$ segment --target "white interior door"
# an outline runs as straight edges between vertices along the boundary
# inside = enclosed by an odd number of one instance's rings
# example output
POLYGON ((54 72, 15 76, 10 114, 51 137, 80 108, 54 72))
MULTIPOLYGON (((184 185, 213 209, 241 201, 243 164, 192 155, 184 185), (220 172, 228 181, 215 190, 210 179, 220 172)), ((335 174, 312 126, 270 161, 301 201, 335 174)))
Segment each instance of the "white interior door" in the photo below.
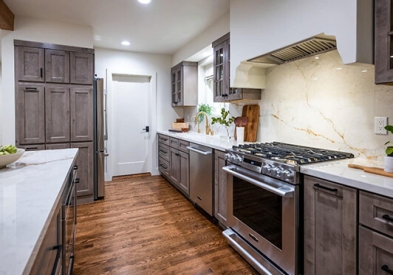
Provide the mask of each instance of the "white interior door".
POLYGON ((149 105, 150 77, 138 76, 113 75, 112 99, 113 99, 112 107, 113 117, 113 132, 112 136, 113 142, 113 155, 114 159, 113 176, 128 175, 149 172, 148 164, 147 160, 148 156, 149 133, 144 130, 149 124, 149 105))

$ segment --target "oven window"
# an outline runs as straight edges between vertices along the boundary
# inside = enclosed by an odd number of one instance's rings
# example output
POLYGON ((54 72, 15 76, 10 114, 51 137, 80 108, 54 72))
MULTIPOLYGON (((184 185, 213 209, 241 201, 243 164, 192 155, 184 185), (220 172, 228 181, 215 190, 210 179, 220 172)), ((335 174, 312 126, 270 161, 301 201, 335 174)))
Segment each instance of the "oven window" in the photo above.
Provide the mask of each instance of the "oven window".
POLYGON ((245 181, 234 176, 233 179, 233 215, 245 224, 278 248, 282 250, 282 197, 281 197, 245 181))

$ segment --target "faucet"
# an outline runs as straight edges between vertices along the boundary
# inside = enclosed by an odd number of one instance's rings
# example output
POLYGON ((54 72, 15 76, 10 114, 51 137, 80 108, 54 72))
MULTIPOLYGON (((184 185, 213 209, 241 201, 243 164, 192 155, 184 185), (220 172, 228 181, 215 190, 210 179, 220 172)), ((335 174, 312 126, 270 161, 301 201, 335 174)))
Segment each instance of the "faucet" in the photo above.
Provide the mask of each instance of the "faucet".
POLYGON ((206 130, 206 135, 208 135, 212 132, 209 126, 208 115, 208 114, 202 111, 201 111, 197 113, 195 117, 195 124, 199 125, 198 126, 198 133, 202 132, 200 130, 199 118, 198 120, 200 114, 204 114, 206 119, 206 128, 205 126, 206 130))

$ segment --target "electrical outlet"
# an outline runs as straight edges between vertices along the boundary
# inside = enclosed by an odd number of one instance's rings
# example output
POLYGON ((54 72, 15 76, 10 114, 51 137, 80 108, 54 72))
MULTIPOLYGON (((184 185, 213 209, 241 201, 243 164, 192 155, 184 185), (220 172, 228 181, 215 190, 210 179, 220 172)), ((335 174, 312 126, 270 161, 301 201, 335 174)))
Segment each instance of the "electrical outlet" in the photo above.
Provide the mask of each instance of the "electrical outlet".
POLYGON ((387 125, 387 117, 375 117, 375 131, 374 129, 375 134, 386 135, 388 134, 387 129, 386 131, 384 127, 387 125))

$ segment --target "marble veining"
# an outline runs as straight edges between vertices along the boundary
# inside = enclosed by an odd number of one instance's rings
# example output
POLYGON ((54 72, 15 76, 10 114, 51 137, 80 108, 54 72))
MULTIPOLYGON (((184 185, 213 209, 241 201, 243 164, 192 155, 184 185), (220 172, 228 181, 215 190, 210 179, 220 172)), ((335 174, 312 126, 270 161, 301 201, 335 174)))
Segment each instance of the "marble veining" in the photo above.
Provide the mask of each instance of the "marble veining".
POLYGON ((8 275, 22 274, 26 266, 31 265, 31 255, 37 252, 35 246, 39 238, 41 233, 48 225, 48 219, 53 213, 53 208, 59 201, 62 190, 63 191, 68 173, 71 171, 73 162, 77 155, 78 149, 64 149, 60 150, 55 150, 27 152, 17 161, 0 170, 0 275, 8 275))

